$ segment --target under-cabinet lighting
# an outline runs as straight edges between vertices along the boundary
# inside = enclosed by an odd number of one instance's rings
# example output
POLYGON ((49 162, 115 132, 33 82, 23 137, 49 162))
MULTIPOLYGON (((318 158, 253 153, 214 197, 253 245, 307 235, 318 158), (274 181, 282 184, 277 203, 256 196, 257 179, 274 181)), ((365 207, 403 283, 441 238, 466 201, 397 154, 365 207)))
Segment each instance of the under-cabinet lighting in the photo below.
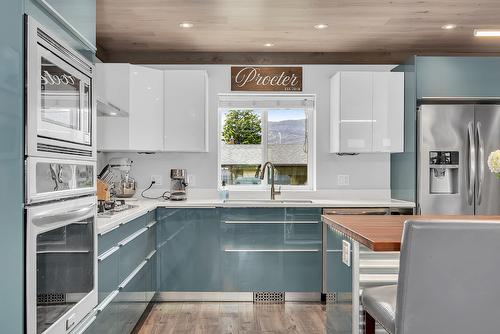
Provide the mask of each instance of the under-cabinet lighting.
POLYGON ((475 29, 474 32, 474 36, 477 37, 500 37, 500 30, 482 29, 475 29))
POLYGON ((449 23, 451 24, 446 24, 441 27, 442 29, 447 30, 451 30, 456 28, 458 26, 455 24, 453 24, 449 23))
POLYGON ((267 47, 272 47, 275 45, 272 43, 265 43, 264 46, 267 47))
POLYGON ((328 25, 326 24, 321 23, 319 24, 314 25, 314 28, 320 30, 328 28, 328 25))
POLYGON ((178 25, 182 28, 191 28, 195 25, 193 23, 189 22, 183 22, 178 25))

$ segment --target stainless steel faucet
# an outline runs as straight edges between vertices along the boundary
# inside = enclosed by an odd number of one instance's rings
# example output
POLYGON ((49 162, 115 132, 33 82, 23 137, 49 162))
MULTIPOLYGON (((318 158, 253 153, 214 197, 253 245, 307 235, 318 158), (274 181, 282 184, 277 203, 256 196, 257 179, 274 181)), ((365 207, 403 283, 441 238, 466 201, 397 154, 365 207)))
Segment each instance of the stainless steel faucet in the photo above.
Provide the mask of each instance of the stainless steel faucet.
POLYGON ((266 168, 268 168, 270 174, 271 182, 271 200, 275 200, 275 195, 280 194, 281 194, 281 189, 280 187, 277 191, 275 188, 275 168, 274 164, 268 161, 262 167, 260 174, 260 179, 263 180, 265 175, 266 168))

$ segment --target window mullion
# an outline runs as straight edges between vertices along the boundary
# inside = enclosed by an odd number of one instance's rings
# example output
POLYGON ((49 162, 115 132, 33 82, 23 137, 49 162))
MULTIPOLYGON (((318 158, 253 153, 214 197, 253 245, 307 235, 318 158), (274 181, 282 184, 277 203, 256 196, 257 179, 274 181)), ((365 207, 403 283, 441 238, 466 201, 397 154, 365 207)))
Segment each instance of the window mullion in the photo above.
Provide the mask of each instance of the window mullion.
MULTIPOLYGON (((262 148, 262 165, 263 167, 264 163, 268 161, 268 111, 269 110, 266 109, 262 110, 262 144, 261 142, 262 148)), ((268 185, 268 177, 265 177, 263 181, 263 186, 267 187, 268 185)))

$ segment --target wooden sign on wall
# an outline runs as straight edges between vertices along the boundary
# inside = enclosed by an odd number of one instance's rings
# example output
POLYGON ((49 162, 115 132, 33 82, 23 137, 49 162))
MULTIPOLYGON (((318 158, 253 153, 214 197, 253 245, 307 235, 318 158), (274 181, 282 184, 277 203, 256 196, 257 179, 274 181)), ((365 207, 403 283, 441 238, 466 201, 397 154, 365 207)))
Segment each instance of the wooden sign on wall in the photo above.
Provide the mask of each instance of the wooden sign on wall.
POLYGON ((231 91, 237 91, 302 91, 302 67, 231 67, 231 91))

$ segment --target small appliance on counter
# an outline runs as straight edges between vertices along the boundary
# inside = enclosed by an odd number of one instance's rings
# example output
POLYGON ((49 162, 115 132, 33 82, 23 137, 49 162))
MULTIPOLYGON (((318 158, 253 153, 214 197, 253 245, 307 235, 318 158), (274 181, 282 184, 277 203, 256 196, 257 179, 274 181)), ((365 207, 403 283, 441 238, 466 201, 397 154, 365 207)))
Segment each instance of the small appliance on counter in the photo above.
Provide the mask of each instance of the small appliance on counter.
POLYGON ((130 175, 130 171, 133 161, 127 158, 112 158, 99 175, 98 178, 107 184, 112 195, 117 198, 130 198, 134 196, 136 191, 136 181, 130 175))
POLYGON ((171 169, 170 174, 171 179, 170 186, 170 200, 176 201, 185 200, 187 199, 186 194, 186 187, 188 186, 187 179, 187 171, 184 169, 171 169))

